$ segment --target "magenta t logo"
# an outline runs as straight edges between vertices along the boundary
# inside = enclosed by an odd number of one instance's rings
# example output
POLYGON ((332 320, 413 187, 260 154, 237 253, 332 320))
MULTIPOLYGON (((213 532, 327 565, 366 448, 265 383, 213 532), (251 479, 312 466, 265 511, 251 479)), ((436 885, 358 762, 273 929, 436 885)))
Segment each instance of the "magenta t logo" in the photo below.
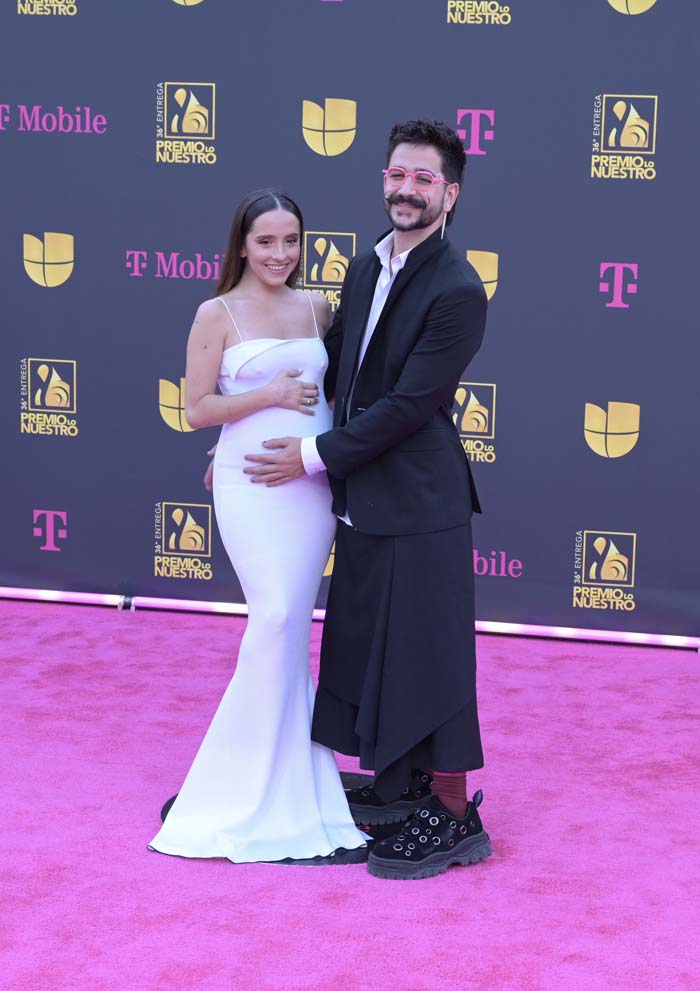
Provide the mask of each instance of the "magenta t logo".
POLYGON ((67 515, 66 511, 44 510, 33 510, 33 518, 34 528, 33 533, 35 537, 42 538, 45 542, 39 549, 43 551, 49 551, 60 552, 61 548, 54 543, 58 539, 67 539, 67 515), (55 525, 58 518, 62 526, 55 525), (44 516, 44 524, 40 522, 44 516))
POLYGON ((600 277, 599 292, 604 293, 612 292, 612 300, 606 304, 606 308, 629 308, 629 304, 623 301, 623 291, 633 295, 637 293, 637 281, 631 281, 638 279, 638 264, 632 263, 624 263, 602 262, 600 266, 600 277), (605 274, 611 269, 613 270, 612 287, 610 280, 602 281, 605 274), (626 270, 631 273, 631 279, 626 280, 625 275, 626 270))
POLYGON ((468 117, 469 127, 461 130, 458 126, 456 133, 463 141, 468 142, 468 147, 465 143, 465 154, 485 155, 486 151, 481 148, 480 141, 492 141, 494 137, 495 111, 483 109, 458 109, 457 114, 457 125, 461 124, 468 117), (482 129, 482 117, 492 126, 482 129))

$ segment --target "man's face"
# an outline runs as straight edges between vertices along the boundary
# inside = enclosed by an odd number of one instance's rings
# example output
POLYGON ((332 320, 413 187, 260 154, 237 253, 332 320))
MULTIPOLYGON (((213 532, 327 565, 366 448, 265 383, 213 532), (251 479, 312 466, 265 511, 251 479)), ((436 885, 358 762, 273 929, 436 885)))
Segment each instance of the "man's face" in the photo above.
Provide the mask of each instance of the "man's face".
MULTIPOLYGON (((417 190, 412 178, 408 174, 400 186, 393 185, 386 178, 384 182, 385 207, 394 229, 400 231, 407 231, 427 228, 442 216, 447 187, 444 183, 436 183, 426 190, 417 190)), ((396 146, 387 168, 400 166, 408 172, 426 171, 443 178, 441 155, 433 146, 416 145, 403 143, 396 146)))

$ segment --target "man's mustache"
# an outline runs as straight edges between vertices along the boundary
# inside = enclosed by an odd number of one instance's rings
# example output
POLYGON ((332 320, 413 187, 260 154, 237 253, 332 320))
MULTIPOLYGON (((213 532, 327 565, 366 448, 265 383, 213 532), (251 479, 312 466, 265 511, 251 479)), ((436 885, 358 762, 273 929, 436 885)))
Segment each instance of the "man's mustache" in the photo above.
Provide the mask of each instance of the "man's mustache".
POLYGON ((411 205, 417 208, 422 208, 426 205, 424 201, 417 197, 408 197, 397 194, 392 194, 392 195, 385 197, 387 203, 392 205, 407 204, 411 205))

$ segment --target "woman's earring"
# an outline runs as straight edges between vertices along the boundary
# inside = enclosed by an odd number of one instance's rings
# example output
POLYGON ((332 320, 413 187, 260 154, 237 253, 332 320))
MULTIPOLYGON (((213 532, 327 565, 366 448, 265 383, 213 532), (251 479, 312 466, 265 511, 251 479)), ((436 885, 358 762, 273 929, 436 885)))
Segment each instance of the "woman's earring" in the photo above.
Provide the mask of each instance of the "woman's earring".
POLYGON ((442 225, 441 232, 441 241, 444 237, 445 229, 447 217, 447 212, 444 212, 443 215, 442 225))

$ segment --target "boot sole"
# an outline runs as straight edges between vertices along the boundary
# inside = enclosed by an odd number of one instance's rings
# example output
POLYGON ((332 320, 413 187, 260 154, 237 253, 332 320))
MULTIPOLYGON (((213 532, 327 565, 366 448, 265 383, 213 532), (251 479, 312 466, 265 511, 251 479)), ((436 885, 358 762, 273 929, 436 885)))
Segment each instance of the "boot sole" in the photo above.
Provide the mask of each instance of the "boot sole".
POLYGON ((399 824, 405 821, 422 806, 429 796, 419 801, 407 802, 394 802, 383 807, 375 808, 359 805, 348 804, 351 814, 355 823, 369 826, 375 825, 399 824))
POLYGON ((481 833, 464 841, 460 846, 459 852, 449 852, 433 855, 430 863, 415 864, 380 858, 371 852, 367 864, 368 872, 374 876, 384 879, 411 880, 422 879, 439 875, 445 872, 454 864, 465 866, 482 861, 489 857, 493 852, 489 836, 485 833, 481 833))

